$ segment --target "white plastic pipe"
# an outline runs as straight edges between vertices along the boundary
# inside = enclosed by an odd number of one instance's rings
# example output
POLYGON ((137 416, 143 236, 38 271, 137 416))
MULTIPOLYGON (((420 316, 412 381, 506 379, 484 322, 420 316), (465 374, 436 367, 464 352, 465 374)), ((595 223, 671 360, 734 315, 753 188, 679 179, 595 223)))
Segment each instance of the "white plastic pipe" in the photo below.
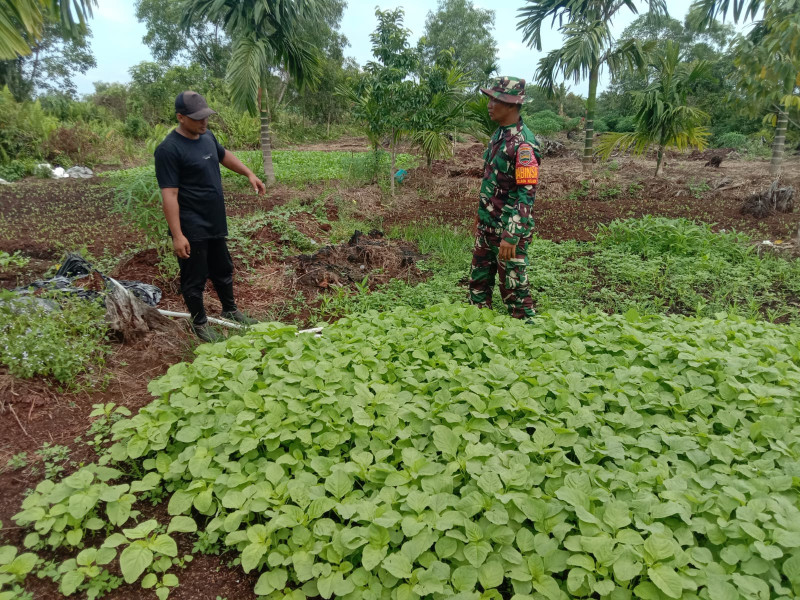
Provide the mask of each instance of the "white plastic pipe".
MULTIPOLYGON (((211 317, 207 317, 208 321, 229 327, 242 329, 246 326, 240 324, 225 320, 211 317)), ((188 313, 170 311, 158 309, 162 315, 171 317, 188 318, 192 316, 188 313)), ((319 335, 323 331, 323 327, 317 327, 315 328, 307 329, 299 331, 298 334, 303 333, 311 333, 319 335)))
MULTIPOLYGON (((211 317, 207 317, 207 320, 212 323, 217 324, 231 328, 240 329, 245 327, 241 324, 222 319, 211 317)), ((192 316, 188 313, 178 312, 158 309, 159 313, 165 316, 184 318, 189 318, 192 316)))

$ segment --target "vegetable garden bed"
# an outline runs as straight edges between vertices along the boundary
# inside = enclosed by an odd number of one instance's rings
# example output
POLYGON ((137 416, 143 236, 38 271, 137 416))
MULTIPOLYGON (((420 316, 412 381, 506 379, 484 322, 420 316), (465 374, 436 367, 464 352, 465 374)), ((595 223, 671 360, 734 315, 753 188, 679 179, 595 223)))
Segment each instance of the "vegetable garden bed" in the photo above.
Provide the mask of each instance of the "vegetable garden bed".
POLYGON ((403 309, 342 319, 317 338, 279 324, 264 324, 225 343, 201 346, 193 363, 180 363, 149 385, 156 399, 134 416, 113 425, 114 443, 97 466, 89 465, 59 483, 44 481, 24 502, 16 523, 34 531, 25 542, 35 550, 57 545, 76 553, 83 540, 117 551, 125 581, 169 587, 180 572, 169 566, 177 552, 171 532, 196 532, 211 551, 227 550, 246 572, 261 572, 254 592, 270 598, 496 598, 791 599, 800 594, 800 542, 798 408, 800 329, 732 318, 702 319, 552 313, 529 325, 486 311, 460 305, 436 305, 420 312, 403 309), (130 512, 144 497, 163 498, 172 519, 166 531, 130 512))

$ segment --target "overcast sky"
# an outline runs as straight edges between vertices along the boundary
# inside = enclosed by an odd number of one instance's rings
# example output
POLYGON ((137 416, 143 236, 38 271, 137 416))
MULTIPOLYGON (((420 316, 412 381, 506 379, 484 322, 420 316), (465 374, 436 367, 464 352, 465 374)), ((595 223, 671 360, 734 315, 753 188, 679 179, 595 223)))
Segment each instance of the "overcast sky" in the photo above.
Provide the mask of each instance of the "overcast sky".
MULTIPOLYGON (((98 6, 90 23, 93 34, 91 44, 98 65, 86 74, 76 77, 79 94, 94 92, 93 81, 129 82, 128 68, 140 62, 153 59, 143 41, 145 26, 136 20, 132 0, 98 0, 98 6)), ((495 9, 495 27, 493 33, 498 45, 500 74, 520 77, 531 80, 541 55, 561 44, 561 38, 557 31, 543 28, 543 53, 526 47, 522 42, 522 33, 516 29, 519 8, 525 4, 525 0, 508 0, 503 3, 487 0, 474 0, 475 7, 495 9)), ((434 0, 350 0, 342 21, 341 30, 351 43, 346 53, 362 65, 372 58, 369 35, 376 27, 375 9, 376 5, 385 10, 401 7, 405 10, 405 26, 412 31, 411 40, 412 46, 423 33, 426 16, 438 3, 434 0)), ((669 0, 670 15, 682 21, 692 0, 669 0)), ((619 34, 636 17, 626 10, 622 10, 613 25, 614 33, 619 34)), ((584 84, 579 84, 573 91, 585 95, 584 84)), ((607 82, 607 76, 601 80, 601 90, 607 82)))

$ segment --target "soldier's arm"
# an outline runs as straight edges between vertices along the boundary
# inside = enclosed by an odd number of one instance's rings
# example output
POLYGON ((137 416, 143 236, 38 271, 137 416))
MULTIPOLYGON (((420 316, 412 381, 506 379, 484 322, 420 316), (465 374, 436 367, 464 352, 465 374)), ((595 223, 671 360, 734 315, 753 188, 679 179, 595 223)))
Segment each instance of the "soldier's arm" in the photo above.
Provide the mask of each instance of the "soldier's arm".
POLYGON ((503 231, 502 239, 512 245, 517 245, 520 239, 529 235, 531 228, 531 217, 538 179, 538 160, 535 156, 535 149, 533 145, 524 142, 517 150, 513 173, 508 173, 514 177, 516 184, 510 191, 508 201, 503 209, 502 220, 503 231))

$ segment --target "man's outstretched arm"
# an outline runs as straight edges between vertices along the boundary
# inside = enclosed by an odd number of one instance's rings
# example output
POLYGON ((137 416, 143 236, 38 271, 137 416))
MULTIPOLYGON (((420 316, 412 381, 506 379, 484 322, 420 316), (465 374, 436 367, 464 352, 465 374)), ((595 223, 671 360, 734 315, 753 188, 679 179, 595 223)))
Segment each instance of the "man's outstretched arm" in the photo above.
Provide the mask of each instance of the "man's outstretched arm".
POLYGON ((221 160, 221 164, 230 170, 247 177, 254 190, 259 194, 263 195, 266 190, 264 183, 239 159, 231 152, 226 149, 223 159, 221 160))

